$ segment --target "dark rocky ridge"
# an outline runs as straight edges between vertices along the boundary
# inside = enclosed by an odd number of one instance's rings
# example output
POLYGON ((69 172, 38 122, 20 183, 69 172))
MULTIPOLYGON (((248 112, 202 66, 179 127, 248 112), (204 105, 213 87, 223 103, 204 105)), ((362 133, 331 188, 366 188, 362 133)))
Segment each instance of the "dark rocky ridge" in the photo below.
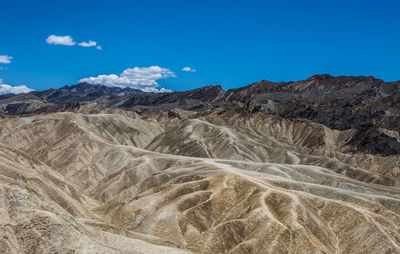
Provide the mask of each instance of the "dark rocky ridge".
POLYGON ((128 88, 108 87, 100 85, 93 85, 85 83, 81 83, 73 86, 67 86, 57 89, 50 89, 42 91, 36 91, 26 94, 11 96, 7 96, 3 99, 0 98, 0 111, 12 115, 41 113, 56 110, 66 104, 77 102, 84 104, 95 102, 106 107, 114 107, 129 108, 138 107, 150 110, 156 108, 182 108, 188 110, 192 110, 212 107, 211 103, 216 99, 224 95, 225 91, 219 86, 208 86, 187 91, 182 92, 160 93, 149 93, 134 89, 128 88))
POLYGON ((315 75, 305 80, 293 82, 277 82, 263 81, 239 88, 225 91, 219 86, 209 86, 187 91, 166 93, 146 93, 136 89, 109 87, 85 83, 21 95, 0 97, 0 111, 9 114, 33 114, 47 112, 70 110, 71 105, 76 108, 81 104, 95 102, 105 107, 118 107, 124 109, 130 109, 150 111, 160 109, 168 110, 177 108, 196 111, 224 107, 234 104, 243 103, 248 113, 260 112, 287 118, 301 118, 311 120, 337 130, 355 129, 355 136, 349 143, 355 152, 359 151, 387 156, 393 154, 400 154, 400 148, 397 137, 400 131, 400 82, 387 82, 371 77, 359 76, 361 77, 343 76, 335 77, 326 74, 315 75))
POLYGON ((244 87, 229 90, 223 99, 230 102, 239 101, 244 101, 253 100, 259 103, 263 103, 267 100, 273 100, 281 102, 285 102, 297 99, 309 103, 330 103, 339 99, 359 103, 365 103, 394 94, 400 93, 400 82, 383 82, 382 80, 371 77, 359 76, 361 77, 343 76, 335 77, 325 74, 323 75, 315 75, 305 80, 293 82, 276 82, 263 81, 244 87))
POLYGON ((220 97, 224 95, 225 91, 219 86, 208 86, 199 88, 192 90, 180 92, 164 93, 153 94, 137 95, 133 95, 129 97, 129 99, 119 106, 122 108, 129 108, 137 106, 153 107, 176 108, 182 108, 186 109, 193 110, 206 107, 210 107, 213 102, 220 97))
POLYGON ((400 127, 400 82, 384 82, 373 77, 349 77, 345 76, 335 77, 328 75, 316 75, 306 80, 294 82, 285 82, 277 83, 262 81, 245 87, 229 90, 223 100, 229 103, 242 102, 246 104, 249 112, 261 112, 278 115, 287 118, 302 118, 311 120, 333 129, 340 130, 354 129, 356 134, 348 144, 355 148, 352 150, 374 154, 380 154, 386 156, 400 153, 400 147, 397 140, 383 131, 378 131, 378 127, 399 133, 400 127))
POLYGON ((35 91, 31 93, 44 101, 61 105, 72 102, 78 102, 93 101, 100 97, 105 95, 126 96, 137 94, 145 95, 146 93, 140 90, 136 89, 129 88, 109 87, 101 85, 93 85, 86 83, 82 83, 71 86, 65 86, 58 89, 50 89, 42 91, 35 91))
POLYGON ((352 152, 363 152, 371 154, 380 154, 384 156, 390 156, 388 155, 398 154, 400 150, 400 144, 396 138, 389 136, 384 133, 376 126, 371 123, 367 123, 358 127, 355 134, 347 144, 352 147, 352 152))

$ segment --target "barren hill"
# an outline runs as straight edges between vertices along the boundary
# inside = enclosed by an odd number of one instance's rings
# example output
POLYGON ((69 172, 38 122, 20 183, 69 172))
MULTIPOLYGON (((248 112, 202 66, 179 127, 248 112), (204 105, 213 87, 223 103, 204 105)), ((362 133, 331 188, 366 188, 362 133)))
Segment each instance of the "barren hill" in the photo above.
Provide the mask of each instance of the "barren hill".
POLYGON ((335 130, 311 120, 270 115, 258 111, 250 112, 247 103, 237 103, 194 111, 157 109, 137 112, 94 104, 66 107, 62 110, 26 116, 3 116, 0 120, 0 214, 0 253, 266 253, 400 253, 400 155, 385 156, 365 152, 350 141, 358 135, 355 129, 335 130))

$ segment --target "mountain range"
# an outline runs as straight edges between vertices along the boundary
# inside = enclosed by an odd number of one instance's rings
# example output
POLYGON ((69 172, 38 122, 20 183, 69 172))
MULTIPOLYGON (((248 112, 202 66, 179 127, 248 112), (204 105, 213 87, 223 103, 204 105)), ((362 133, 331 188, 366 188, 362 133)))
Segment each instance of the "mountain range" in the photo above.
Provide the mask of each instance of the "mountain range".
POLYGON ((145 93, 139 90, 91 85, 86 83, 17 95, 3 95, 0 101, 0 253, 290 253, 400 253, 400 82, 387 82, 371 77, 316 75, 302 81, 277 83, 262 81, 243 87, 226 91, 219 86, 208 86, 188 91, 165 93, 145 93))
POLYGON ((95 103, 104 107, 117 107, 125 110, 144 111, 180 109, 194 111, 213 109, 239 103, 244 104, 247 111, 251 113, 260 112, 269 115, 274 115, 286 118, 303 118, 322 124, 334 130, 354 130, 354 138, 348 141, 354 152, 359 151, 386 156, 400 153, 399 135, 400 127, 400 107, 398 102, 400 98, 400 81, 394 82, 387 82, 371 77, 332 76, 324 74, 313 76, 305 80, 294 82, 276 82, 263 81, 239 88, 225 91, 219 86, 208 86, 188 91, 165 93, 146 93, 136 89, 112 87, 82 83, 75 85, 18 95, 7 95, 0 99, 0 112, 11 115, 25 115, 63 110, 70 104, 78 103, 82 105, 90 103, 95 103))

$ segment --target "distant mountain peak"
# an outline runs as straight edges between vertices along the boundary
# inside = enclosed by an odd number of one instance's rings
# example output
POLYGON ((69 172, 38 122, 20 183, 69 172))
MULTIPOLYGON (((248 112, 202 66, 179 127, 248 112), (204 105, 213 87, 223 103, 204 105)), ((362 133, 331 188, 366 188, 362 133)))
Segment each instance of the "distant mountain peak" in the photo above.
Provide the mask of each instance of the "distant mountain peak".
POLYGON ((307 79, 308 80, 325 80, 335 78, 335 77, 328 74, 316 74, 307 79))

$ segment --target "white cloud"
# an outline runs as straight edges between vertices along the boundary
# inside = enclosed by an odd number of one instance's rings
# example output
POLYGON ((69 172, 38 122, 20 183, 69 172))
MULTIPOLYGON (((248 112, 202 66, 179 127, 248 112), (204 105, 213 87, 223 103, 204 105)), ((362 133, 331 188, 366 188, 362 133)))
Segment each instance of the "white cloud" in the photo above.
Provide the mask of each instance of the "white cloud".
POLYGON ((184 67, 183 66, 182 71, 189 72, 196 72, 196 69, 194 69, 190 67, 184 67))
POLYGON ((82 42, 78 44, 79 46, 86 47, 96 47, 97 50, 101 50, 102 48, 101 46, 97 45, 97 42, 90 40, 87 42, 82 42))
POLYGON ((79 46, 86 47, 92 47, 97 45, 97 42, 89 40, 88 42, 83 42, 79 43, 79 46))
POLYGON ((78 82, 84 83, 95 84, 103 85, 111 87, 130 88, 139 89, 146 92, 171 92, 171 90, 163 88, 158 89, 159 85, 156 80, 172 77, 176 77, 175 73, 168 69, 157 66, 151 66, 149 67, 139 67, 129 68, 125 70, 119 75, 114 74, 106 75, 100 75, 96 77, 91 77, 82 79, 78 82))
POLYGON ((161 90, 160 88, 158 92, 161 93, 168 93, 173 92, 173 90, 164 88, 161 88, 161 90))
MULTIPOLYGON (((49 44, 60 45, 72 46, 76 45, 76 43, 71 36, 62 36, 50 35, 46 40, 46 42, 49 44)), ((98 50, 100 50, 103 48, 99 45, 98 45, 96 41, 89 40, 88 42, 82 42, 78 43, 79 46, 84 47, 94 47, 98 50)))
POLYGON ((76 44, 71 36, 62 36, 50 35, 46 40, 46 41, 48 44, 61 45, 72 46, 76 44))
POLYGON ((11 59, 13 59, 13 57, 6 55, 0 55, 0 63, 4 64, 8 64, 11 63, 11 59))
POLYGON ((4 84, 2 79, 0 79, 0 95, 5 94, 18 94, 27 93, 33 91, 35 90, 28 87, 24 85, 16 86, 12 86, 5 84, 4 84))

